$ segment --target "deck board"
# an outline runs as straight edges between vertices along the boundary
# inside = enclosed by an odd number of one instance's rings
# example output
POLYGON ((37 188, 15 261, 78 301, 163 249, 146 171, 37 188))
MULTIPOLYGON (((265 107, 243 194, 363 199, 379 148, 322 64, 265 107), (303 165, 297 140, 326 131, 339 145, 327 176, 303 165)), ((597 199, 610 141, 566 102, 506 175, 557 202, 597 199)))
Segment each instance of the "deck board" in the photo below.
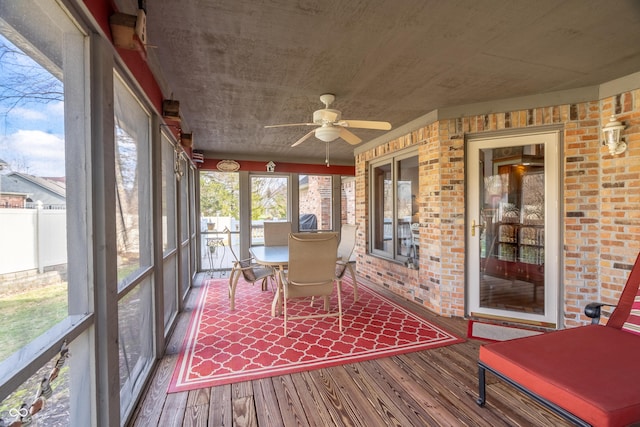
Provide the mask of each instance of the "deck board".
POLYGON ((231 393, 231 385, 222 385, 224 386, 212 387, 211 389, 209 409, 209 426, 219 426, 221 427, 226 426, 232 427, 233 415, 231 393))
POLYGON ((320 386, 311 372, 305 372, 300 375, 296 375, 292 377, 298 393, 307 413, 315 412, 316 416, 306 418, 310 427, 322 427, 330 425, 341 425, 341 408, 333 405, 332 402, 328 402, 323 398, 320 386))
MULTIPOLYGON (((160 361, 132 418, 130 426, 293 426, 354 426, 371 427, 380 425, 471 426, 520 426, 543 425, 566 426, 571 425, 487 372, 487 401, 485 407, 477 406, 477 357, 482 341, 469 339, 462 343, 433 349, 328 368, 171 394, 166 392, 199 291, 197 281, 195 291, 190 293, 168 345, 165 357, 160 361)), ((466 337, 467 321, 460 318, 442 318, 382 290, 383 294, 400 304, 415 311, 460 337, 466 337)))
POLYGON ((283 425, 287 426, 292 425, 298 425, 302 426, 309 425, 305 411, 305 406, 299 396, 291 375, 285 375, 272 378, 279 409, 282 415, 283 421, 283 425))
MULTIPOLYGON (((319 416, 319 418, 325 418, 330 415, 332 420, 332 425, 339 426, 363 426, 355 416, 354 418, 353 407, 353 403, 345 400, 337 389, 333 380, 327 374, 326 370, 322 369, 311 371, 306 374, 310 383, 315 384, 317 388, 319 399, 323 404, 326 412, 322 412, 323 416, 319 416)), ((304 409, 309 413, 311 413, 308 408, 304 409)))
POLYGON ((278 404, 273 383, 269 378, 254 381, 254 400, 256 408, 257 420, 257 425, 272 426, 283 425, 282 416, 278 408, 278 404))

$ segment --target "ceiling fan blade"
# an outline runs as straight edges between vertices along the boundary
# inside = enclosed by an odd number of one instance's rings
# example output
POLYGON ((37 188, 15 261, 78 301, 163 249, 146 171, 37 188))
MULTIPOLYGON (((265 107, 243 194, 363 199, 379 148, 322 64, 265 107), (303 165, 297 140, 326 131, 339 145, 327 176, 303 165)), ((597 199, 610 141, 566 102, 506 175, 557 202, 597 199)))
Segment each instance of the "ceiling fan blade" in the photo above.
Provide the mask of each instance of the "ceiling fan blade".
POLYGON ((285 124, 269 125, 263 126, 266 128, 286 127, 295 126, 317 126, 317 124, 315 123, 296 123, 292 124, 285 124))
POLYGON ((316 129, 314 129, 302 137, 291 145, 291 147, 294 147, 300 144, 310 137, 310 136, 314 134, 315 130, 316 129))
POLYGON ((353 145, 359 144, 362 140, 357 136, 345 128, 341 128, 340 133, 340 137, 350 144, 353 145))
POLYGON ((335 124, 346 127, 355 128, 371 129, 380 130, 390 130, 392 127, 389 122, 379 121, 354 120, 342 120, 335 124))

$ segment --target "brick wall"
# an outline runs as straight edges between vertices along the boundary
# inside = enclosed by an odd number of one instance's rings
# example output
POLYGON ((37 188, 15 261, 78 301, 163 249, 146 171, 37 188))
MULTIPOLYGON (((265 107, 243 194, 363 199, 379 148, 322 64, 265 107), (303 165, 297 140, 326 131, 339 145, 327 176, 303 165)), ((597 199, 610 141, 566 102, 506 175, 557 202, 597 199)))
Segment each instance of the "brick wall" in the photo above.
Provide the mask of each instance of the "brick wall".
POLYGON ((300 200, 300 214, 312 214, 316 215, 318 228, 320 230, 329 230, 332 226, 331 216, 332 212, 331 207, 331 193, 332 179, 330 175, 322 176, 308 175, 308 186, 305 192, 301 191, 300 200))
POLYGON ((357 224, 356 218, 355 205, 356 196, 355 185, 355 180, 347 179, 349 180, 343 180, 341 187, 341 205, 341 213, 340 224, 357 224))
POLYGON ((22 195, 18 195, 0 194, 0 208, 24 208, 26 201, 26 196, 22 195))
POLYGON ((563 125, 563 182, 561 186, 564 210, 561 216, 563 279, 560 290, 563 318, 558 322, 567 326, 582 324, 588 320, 582 313, 586 302, 599 300, 615 304, 640 248, 640 104, 640 89, 609 98, 587 102, 440 120, 360 154, 356 157, 356 215, 360 228, 356 252, 358 256, 358 274, 377 284, 444 316, 465 316, 465 199, 464 143, 466 134, 513 129, 525 130, 536 126, 563 125), (419 206, 421 257, 419 270, 410 270, 402 265, 368 255, 368 197, 367 164, 381 156, 414 146, 419 148, 420 180, 419 206), (623 134, 629 146, 626 152, 612 157, 601 143, 601 127, 614 112, 626 126, 623 134))

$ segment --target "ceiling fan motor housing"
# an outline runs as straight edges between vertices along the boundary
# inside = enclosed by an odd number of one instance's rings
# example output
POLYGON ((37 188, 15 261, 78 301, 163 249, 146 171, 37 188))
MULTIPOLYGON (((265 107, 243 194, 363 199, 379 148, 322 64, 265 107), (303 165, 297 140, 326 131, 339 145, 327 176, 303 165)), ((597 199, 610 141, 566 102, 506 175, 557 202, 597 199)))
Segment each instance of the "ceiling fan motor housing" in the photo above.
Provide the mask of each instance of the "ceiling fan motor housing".
POLYGON ((331 109, 322 109, 320 110, 316 110, 313 114, 313 122, 319 125, 321 125, 329 123, 333 123, 339 121, 341 117, 341 113, 339 110, 331 109))

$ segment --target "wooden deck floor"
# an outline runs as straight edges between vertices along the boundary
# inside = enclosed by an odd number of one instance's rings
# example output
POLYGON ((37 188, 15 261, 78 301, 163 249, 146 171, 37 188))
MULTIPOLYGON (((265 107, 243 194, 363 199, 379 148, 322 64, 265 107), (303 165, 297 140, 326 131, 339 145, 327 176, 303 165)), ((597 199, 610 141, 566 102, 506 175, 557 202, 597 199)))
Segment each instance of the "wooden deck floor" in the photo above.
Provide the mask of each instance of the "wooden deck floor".
MULTIPOLYGON (((262 426, 469 426, 564 426, 568 424, 516 390, 487 373, 487 405, 482 408, 475 403, 477 396, 477 353, 482 341, 468 340, 463 343, 435 349, 312 371, 172 394, 166 392, 194 304, 196 292, 191 292, 185 312, 181 315, 164 357, 158 365, 150 384, 132 419, 130 426, 262 426)), ((467 320, 459 318, 442 318, 412 305, 407 305, 460 337, 466 337, 467 320)))

